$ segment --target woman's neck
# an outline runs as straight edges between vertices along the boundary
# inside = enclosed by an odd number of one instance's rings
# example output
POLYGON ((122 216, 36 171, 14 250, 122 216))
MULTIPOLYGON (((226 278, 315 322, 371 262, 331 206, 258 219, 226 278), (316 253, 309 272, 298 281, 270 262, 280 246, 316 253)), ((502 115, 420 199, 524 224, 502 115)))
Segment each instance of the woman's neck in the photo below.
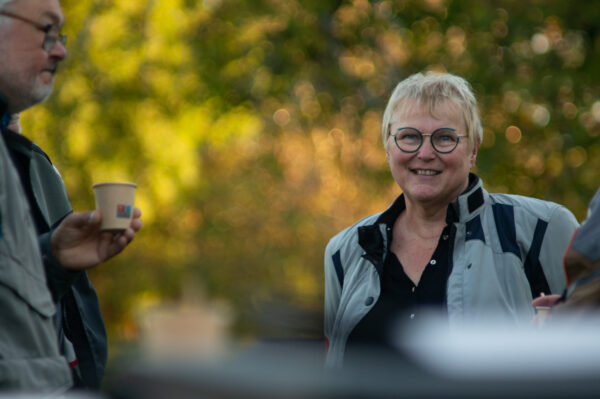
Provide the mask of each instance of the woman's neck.
POLYGON ((406 201, 406 209, 401 214, 398 220, 405 230, 417 235, 423 239, 428 239, 438 237, 441 231, 446 225, 446 219, 448 204, 434 206, 430 204, 426 205, 416 204, 407 198, 406 201))

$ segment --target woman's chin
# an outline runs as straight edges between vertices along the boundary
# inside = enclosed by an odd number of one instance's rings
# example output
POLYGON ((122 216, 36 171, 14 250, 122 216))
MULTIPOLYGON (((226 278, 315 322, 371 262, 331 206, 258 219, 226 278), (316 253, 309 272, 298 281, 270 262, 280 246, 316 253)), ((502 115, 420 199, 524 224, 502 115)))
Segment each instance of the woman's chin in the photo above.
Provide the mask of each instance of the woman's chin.
POLYGON ((440 199, 440 193, 433 190, 416 190, 407 194, 407 198, 408 196, 412 201, 422 203, 430 203, 436 201, 440 199))

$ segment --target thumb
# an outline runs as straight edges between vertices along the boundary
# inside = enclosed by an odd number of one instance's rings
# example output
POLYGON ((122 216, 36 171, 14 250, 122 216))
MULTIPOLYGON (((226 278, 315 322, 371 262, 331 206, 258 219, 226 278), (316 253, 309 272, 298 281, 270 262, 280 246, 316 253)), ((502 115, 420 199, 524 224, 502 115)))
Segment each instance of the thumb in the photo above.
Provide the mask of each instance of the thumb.
POLYGON ((68 216, 68 221, 71 226, 82 227, 88 225, 92 226, 100 223, 101 219, 101 213, 97 210, 92 211, 80 212, 74 212, 68 216))
POLYGON ((84 213, 88 214, 88 224, 92 225, 96 225, 101 223, 102 217, 101 213, 99 210, 89 211, 84 213))

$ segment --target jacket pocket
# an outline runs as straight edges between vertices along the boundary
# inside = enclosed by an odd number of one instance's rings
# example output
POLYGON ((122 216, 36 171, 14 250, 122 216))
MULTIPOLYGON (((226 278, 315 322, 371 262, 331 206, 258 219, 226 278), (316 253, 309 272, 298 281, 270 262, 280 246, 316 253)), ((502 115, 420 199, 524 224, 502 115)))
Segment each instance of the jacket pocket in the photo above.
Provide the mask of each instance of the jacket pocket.
POLYGON ((20 390, 25 389, 31 391, 52 393, 51 397, 59 396, 67 391, 72 386, 72 379, 70 371, 65 359, 60 355, 50 357, 21 359, 0 359, 0 390, 8 389, 15 390, 20 390))
POLYGON ((14 257, 6 253, 4 245, 0 244, 0 284, 12 290, 16 295, 19 298, 35 311, 45 318, 49 318, 53 316, 55 312, 55 306, 52 300, 51 295, 46 283, 45 273, 41 261, 34 259, 37 257, 29 256, 22 260, 14 257))

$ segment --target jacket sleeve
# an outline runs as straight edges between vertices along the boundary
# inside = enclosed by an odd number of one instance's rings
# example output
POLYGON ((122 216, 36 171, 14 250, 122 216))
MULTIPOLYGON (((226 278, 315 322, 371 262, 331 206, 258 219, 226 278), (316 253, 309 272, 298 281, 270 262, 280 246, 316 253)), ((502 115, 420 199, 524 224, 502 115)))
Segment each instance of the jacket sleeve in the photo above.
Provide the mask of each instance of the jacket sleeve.
POLYGON ((327 349, 332 336, 332 332, 337 313, 341 295, 342 287, 342 282, 339 277, 334 262, 334 256, 339 258, 339 251, 334 245, 332 241, 330 241, 327 246, 325 251, 324 268, 324 285, 325 289, 324 302, 324 332, 327 349))
POLYGON ((555 294, 561 294, 566 285, 566 278, 563 265, 564 254, 570 242, 572 236, 579 224, 573 214, 566 208, 562 206, 558 206, 552 213, 546 230, 546 234, 541 247, 539 259, 551 290, 555 294))

